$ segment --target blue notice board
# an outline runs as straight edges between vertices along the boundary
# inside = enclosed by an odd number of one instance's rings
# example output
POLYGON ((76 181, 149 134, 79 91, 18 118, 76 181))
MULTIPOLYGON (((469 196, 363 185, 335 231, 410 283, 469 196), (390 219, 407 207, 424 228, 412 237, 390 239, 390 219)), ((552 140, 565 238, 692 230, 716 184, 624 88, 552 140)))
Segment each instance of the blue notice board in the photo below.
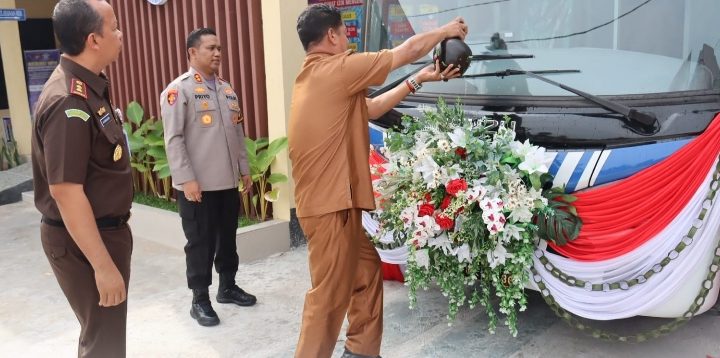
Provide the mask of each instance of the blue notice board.
POLYGON ((26 19, 26 14, 25 9, 0 9, 0 21, 25 21, 26 19))

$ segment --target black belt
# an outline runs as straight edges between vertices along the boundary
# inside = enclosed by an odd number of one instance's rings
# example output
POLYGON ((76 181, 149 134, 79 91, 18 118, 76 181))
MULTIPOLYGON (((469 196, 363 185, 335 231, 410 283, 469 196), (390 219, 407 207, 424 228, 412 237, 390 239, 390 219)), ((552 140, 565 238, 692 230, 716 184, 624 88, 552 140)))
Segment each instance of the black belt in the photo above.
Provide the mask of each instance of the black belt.
MULTIPOLYGON (((118 217, 111 217, 95 219, 98 229, 104 229, 121 227, 127 223, 131 215, 130 213, 126 213, 128 214, 118 217)), ((64 221, 60 220, 56 220, 43 216, 41 222, 51 226, 60 227, 65 227, 64 221)))

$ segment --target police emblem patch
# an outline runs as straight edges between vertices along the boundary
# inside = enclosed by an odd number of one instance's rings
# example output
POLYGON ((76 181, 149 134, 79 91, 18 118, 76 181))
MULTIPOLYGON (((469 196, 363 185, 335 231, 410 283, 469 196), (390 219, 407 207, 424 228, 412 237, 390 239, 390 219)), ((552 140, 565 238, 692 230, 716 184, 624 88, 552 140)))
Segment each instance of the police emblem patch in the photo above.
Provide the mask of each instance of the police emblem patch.
POLYGON ((174 105, 177 100, 177 96, 178 92, 176 89, 172 89, 168 91, 167 96, 167 101, 169 105, 174 105))
POLYGON ((87 96, 86 85, 85 83, 77 79, 73 78, 71 81, 70 89, 70 93, 73 94, 77 95, 86 99, 88 98, 87 96))
POLYGON ((120 144, 116 145, 113 155, 113 161, 116 162, 122 158, 122 152, 123 154, 122 147, 120 144))
POLYGON ((233 94, 233 90, 232 89, 228 87, 229 88, 227 88, 223 91, 228 95, 229 95, 233 94))

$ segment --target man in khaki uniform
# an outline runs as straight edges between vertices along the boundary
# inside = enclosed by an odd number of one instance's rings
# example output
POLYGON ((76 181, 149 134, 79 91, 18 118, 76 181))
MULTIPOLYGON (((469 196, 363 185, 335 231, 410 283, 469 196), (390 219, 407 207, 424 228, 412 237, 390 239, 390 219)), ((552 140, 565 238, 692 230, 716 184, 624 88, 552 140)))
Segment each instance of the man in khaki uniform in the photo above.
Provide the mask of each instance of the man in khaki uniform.
POLYGON ((161 94, 160 98, 166 148, 174 187, 177 191, 177 198, 183 227, 187 240, 185 245, 188 287, 194 292, 190 314, 201 326, 213 326, 219 324, 219 318, 211 306, 208 289, 212 281, 213 260, 220 277, 218 293, 216 297, 219 303, 234 303, 241 306, 253 306, 256 302, 255 296, 247 293, 236 285, 235 278, 239 263, 236 245, 236 233, 240 202, 238 188, 239 179, 242 175, 244 191, 249 191, 252 185, 244 141, 243 118, 236 93, 231 86, 217 75, 220 64, 221 46, 213 29, 201 28, 189 33, 187 40, 187 49, 191 67, 189 71, 175 79, 161 94))
POLYGON ((375 53, 355 53, 347 50, 348 40, 340 12, 332 6, 316 4, 308 7, 298 18, 297 30, 307 55, 294 86, 289 127, 289 153, 292 161, 297 215, 308 242, 308 253, 312 287, 306 295, 301 331, 295 357, 331 357, 345 314, 349 321, 344 357, 374 357, 379 355, 382 335, 382 274, 379 256, 363 232, 360 212, 375 209, 368 162, 369 139, 368 118, 377 118, 398 104, 406 95, 420 88, 423 82, 458 77, 459 71, 450 67, 441 73, 438 64, 424 69, 413 78, 380 96, 370 99, 365 97, 368 86, 382 84, 391 70, 418 60, 445 38, 465 37, 467 29, 460 17, 437 30, 413 36, 399 47, 375 53))
POLYGON ((122 128, 121 119, 117 116, 110 101, 109 84, 103 70, 118 57, 122 44, 122 37, 112 7, 104 0, 60 0, 53 11, 53 25, 63 53, 59 64, 45 85, 36 107, 32 146, 32 159, 36 208, 43 214, 40 232, 43 248, 58 282, 81 326, 78 357, 126 357, 126 295, 130 273, 130 263, 133 240, 127 224, 133 193, 128 147, 122 128))

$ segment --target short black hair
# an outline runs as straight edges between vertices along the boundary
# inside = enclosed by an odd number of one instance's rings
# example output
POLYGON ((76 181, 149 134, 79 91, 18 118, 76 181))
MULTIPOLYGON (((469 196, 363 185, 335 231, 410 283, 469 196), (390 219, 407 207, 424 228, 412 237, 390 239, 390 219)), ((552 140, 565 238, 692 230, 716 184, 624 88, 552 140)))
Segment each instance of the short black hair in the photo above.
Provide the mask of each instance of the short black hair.
POLYGON ((329 28, 339 28, 342 24, 342 19, 340 11, 333 6, 325 4, 313 4, 305 9, 298 18, 297 23, 297 30, 299 37, 304 49, 307 51, 309 46, 313 43, 322 39, 329 28))
POLYGON ((211 28, 199 28, 190 32, 186 40, 186 51, 189 51, 190 48, 194 48, 198 47, 201 41, 202 36, 207 35, 212 35, 217 36, 215 30, 211 28))
POLYGON ((84 51, 86 38, 92 33, 102 34, 103 22, 103 18, 91 5, 87 0, 60 0, 56 5, 53 12, 52 19, 54 31, 60 45, 60 50, 64 53, 73 56, 78 55, 84 51))

